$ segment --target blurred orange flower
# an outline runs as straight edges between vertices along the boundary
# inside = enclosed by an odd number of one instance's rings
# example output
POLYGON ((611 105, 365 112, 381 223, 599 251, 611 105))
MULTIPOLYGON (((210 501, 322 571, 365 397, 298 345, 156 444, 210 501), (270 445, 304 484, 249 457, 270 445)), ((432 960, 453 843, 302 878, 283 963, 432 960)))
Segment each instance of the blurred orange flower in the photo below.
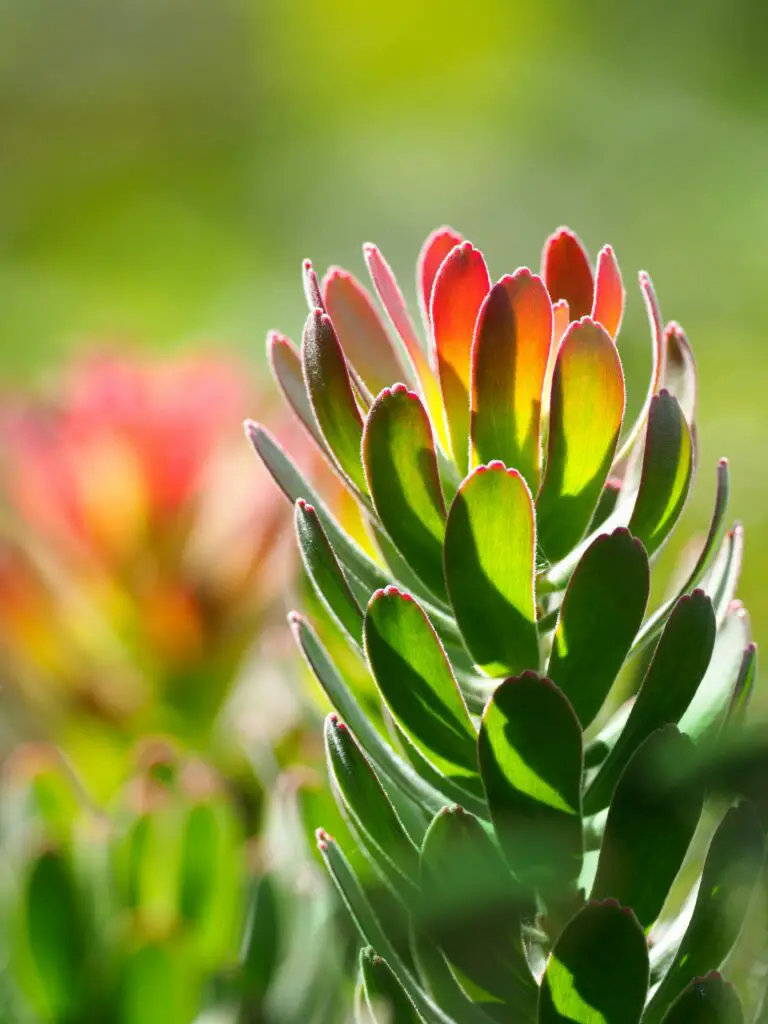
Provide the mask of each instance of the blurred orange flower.
POLYGON ((238 422, 260 400, 246 372, 230 358, 194 356, 161 361, 118 353, 97 353, 77 361, 57 382, 54 395, 7 399, 0 410, 3 438, 0 537, 0 640, 10 666, 6 680, 20 713, 34 711, 33 730, 60 738, 63 722, 84 716, 128 737, 155 728, 191 737, 204 736, 232 685, 258 627, 263 623, 292 570, 291 545, 282 543, 287 520, 278 492, 253 463, 242 440, 238 422))

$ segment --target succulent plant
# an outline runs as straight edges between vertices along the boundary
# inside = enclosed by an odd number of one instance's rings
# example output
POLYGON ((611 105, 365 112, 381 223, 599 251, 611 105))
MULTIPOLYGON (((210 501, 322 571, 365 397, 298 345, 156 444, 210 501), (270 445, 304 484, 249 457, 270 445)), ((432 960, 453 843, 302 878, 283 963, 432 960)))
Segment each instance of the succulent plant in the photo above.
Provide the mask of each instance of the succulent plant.
POLYGON ((357 503, 368 534, 364 543, 351 534, 264 427, 248 420, 246 434, 295 510, 296 532, 305 570, 334 625, 325 642, 307 618, 294 611, 289 618, 296 640, 332 707, 324 728, 330 781, 354 839, 351 849, 320 829, 318 846, 362 939, 357 1006, 360 1019, 397 1022, 643 1024, 742 1021, 741 1000, 720 972, 737 940, 763 858, 764 828, 752 803, 709 800, 704 783, 678 796, 665 783, 665 766, 681 767, 741 720, 754 683, 757 658, 746 613, 735 597, 744 544, 740 526, 727 529, 728 466, 716 466, 714 505, 707 537, 666 599, 649 610, 650 569, 681 515, 697 466, 695 361, 681 326, 664 324, 649 275, 638 277, 650 324, 653 362, 648 394, 634 423, 625 423, 625 383, 618 339, 626 295, 613 249, 602 248, 594 272, 578 236, 563 228, 546 240, 540 275, 523 267, 493 284, 482 253, 447 227, 430 235, 418 260, 417 283, 425 333, 421 338, 390 268, 375 245, 363 251, 386 320, 360 282, 336 267, 320 283, 309 261, 303 267, 309 311, 300 349, 280 334, 267 342, 274 375, 288 403, 357 503), (375 891, 360 876, 361 856, 380 882, 375 891))

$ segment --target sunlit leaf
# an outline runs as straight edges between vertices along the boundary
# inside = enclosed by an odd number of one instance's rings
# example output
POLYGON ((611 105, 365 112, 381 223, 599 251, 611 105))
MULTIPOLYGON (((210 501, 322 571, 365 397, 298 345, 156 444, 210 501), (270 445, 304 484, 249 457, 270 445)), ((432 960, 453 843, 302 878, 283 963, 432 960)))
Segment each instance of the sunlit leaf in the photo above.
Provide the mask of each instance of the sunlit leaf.
POLYGON ((581 814, 582 736, 578 721, 568 701, 552 682, 533 673, 526 673, 519 677, 508 679, 497 687, 484 713, 478 743, 480 770, 492 819, 504 854, 516 878, 545 894, 575 881, 581 869, 583 849, 581 814))
POLYGON ((601 324, 612 338, 616 339, 622 322, 625 296, 620 270, 612 247, 606 244, 598 255, 594 294, 594 300, 591 311, 591 318, 601 324))
POLYGON ((623 371, 614 343, 603 327, 587 317, 569 326, 560 346, 553 375, 548 446, 545 474, 537 502, 539 544, 549 560, 553 562, 563 558, 584 535, 595 511, 612 462, 624 412, 625 395, 623 371))
POLYGON ((534 569, 535 527, 533 506, 529 490, 522 477, 499 462, 493 462, 486 466, 477 467, 460 486, 448 514, 445 541, 445 577, 448 591, 458 624, 470 652, 479 666, 492 677, 540 667, 534 600, 534 569))
POLYGON ((522 269, 495 284, 484 300, 477 321, 471 368, 471 458, 473 464, 499 459, 520 472, 534 493, 539 489, 542 397, 552 335, 553 321, 551 302, 541 279, 526 269, 522 269))
POLYGON ((576 233, 565 227, 561 227, 546 240, 542 258, 542 275, 553 303, 564 299, 568 304, 571 320, 577 320, 592 313, 594 290, 593 275, 588 256, 576 233))

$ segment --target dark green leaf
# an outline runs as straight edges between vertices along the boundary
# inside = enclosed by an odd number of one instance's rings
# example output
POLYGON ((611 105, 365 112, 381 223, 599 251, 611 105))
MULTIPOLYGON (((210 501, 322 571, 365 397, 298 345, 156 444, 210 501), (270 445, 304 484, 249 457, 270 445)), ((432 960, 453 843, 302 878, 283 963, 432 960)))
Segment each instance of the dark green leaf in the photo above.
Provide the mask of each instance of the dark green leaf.
POLYGON ((644 934, 632 912, 621 907, 615 900, 590 902, 571 919, 556 942, 548 963, 542 983, 539 1005, 538 1024, 639 1024, 648 987, 649 963, 644 934))
POLYGON ((764 851, 764 834, 758 817, 751 804, 744 802, 728 811, 716 831, 708 851, 692 917, 669 970, 656 990, 646 1010, 643 1024, 658 1024, 674 1001, 693 979, 719 968, 732 948, 740 932, 761 867, 764 851))
POLYGON ((445 540, 445 577, 452 606, 469 651, 479 666, 491 676, 539 668, 539 652, 534 601, 535 525, 532 498, 523 478, 498 461, 473 470, 460 487, 449 510, 445 540))
POLYGON ((690 430, 677 400, 667 391, 663 389, 651 400, 640 484, 629 526, 630 531, 641 540, 650 556, 659 549, 677 522, 688 495, 693 469, 693 451, 690 430))
POLYGON ((445 528, 445 511, 432 432, 428 416, 418 395, 401 384, 382 390, 373 404, 366 420, 362 443, 362 453, 368 484, 375 508, 384 527, 414 572, 435 594, 444 595, 442 551, 445 528))
POLYGON ((256 1008, 262 1000, 273 977, 280 958, 281 926, 278 899, 274 878, 270 873, 266 873, 253 884, 249 902, 248 914, 239 959, 239 969, 240 987, 247 1006, 256 1008))
POLYGON ((313 412, 322 434, 341 471, 363 495, 368 492, 360 456, 363 421, 359 411, 345 357, 329 316, 317 308, 310 313, 305 326, 301 353, 304 378, 313 412))
POLYGON ((662 1024, 743 1024, 744 1018, 739 998, 733 986, 727 982, 715 971, 702 978, 696 978, 685 988, 664 1017, 662 1024))
POLYGON ((322 451, 327 452, 327 446, 317 424, 307 393, 302 372, 301 358, 299 352, 288 338, 272 330, 267 337, 267 353, 273 375, 286 401, 299 420, 322 451))
POLYGON ((607 807, 619 776, 640 743, 661 726, 679 721, 690 704, 704 676, 710 661, 715 641, 715 621, 711 600, 700 589, 678 600, 660 640, 622 732, 585 794, 584 813, 591 815, 607 807))
POLYGON ((354 823, 372 848, 375 858, 390 879, 394 877, 398 886, 414 889, 418 875, 418 851, 407 834, 372 767, 347 727, 334 713, 327 717, 325 725, 325 740, 329 771, 354 823))
POLYGON ((569 699, 585 729, 598 713, 629 651, 643 617, 648 598, 650 575, 648 559, 642 544, 633 538, 626 529, 618 529, 611 534, 598 537, 584 554, 570 581, 563 600, 548 666, 548 674, 569 699))
POLYGON ((480 795, 482 790, 477 777, 476 732, 442 646, 427 617, 413 598, 392 586, 376 592, 368 607, 363 625, 366 656, 380 691, 396 720, 408 738, 433 767, 458 781, 480 795))
POLYGON ((502 1004, 507 1014, 516 1020, 531 1020, 535 1008, 537 989, 523 950, 521 928, 523 914, 533 915, 535 910, 512 877, 497 848, 477 818, 459 807, 446 807, 435 817, 424 839, 421 857, 422 894, 421 923, 442 949, 461 977, 471 983, 473 997, 478 1003, 502 1004))
POLYGON ((354 641, 361 645, 363 613, 353 594, 343 571, 329 542, 314 506, 299 498, 295 507, 295 525, 302 562, 318 594, 333 615, 354 641))
POLYGON ((398 979, 386 961, 377 955, 371 946, 360 951, 360 967, 363 980, 365 997, 374 1022, 380 1024, 420 1024, 423 1020, 406 994, 398 979))
POLYGON ((568 701, 552 682, 533 673, 526 673, 520 677, 506 680, 496 690, 484 713, 479 737, 478 756, 489 809, 504 855, 518 880, 546 894, 554 887, 574 882, 580 873, 583 853, 581 811, 582 736, 578 721, 568 701))
POLYGON ((592 899, 614 898, 632 909, 642 927, 647 930, 657 918, 680 868, 700 818, 703 805, 703 786, 689 791, 685 801, 678 801, 660 782, 660 767, 667 762, 681 765, 691 758, 694 745, 673 726, 667 726, 651 734, 636 750, 619 779, 610 804, 596 875, 591 894, 592 899))

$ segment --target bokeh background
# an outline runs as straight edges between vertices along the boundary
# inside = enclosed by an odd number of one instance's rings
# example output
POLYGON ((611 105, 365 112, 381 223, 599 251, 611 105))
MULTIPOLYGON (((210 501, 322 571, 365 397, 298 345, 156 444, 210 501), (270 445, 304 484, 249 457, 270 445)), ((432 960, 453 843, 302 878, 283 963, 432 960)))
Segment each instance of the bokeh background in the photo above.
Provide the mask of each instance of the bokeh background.
POLYGON ((266 328, 298 334, 303 316, 298 274, 301 257, 361 270, 360 242, 370 238, 382 246, 412 295, 413 260, 425 233, 438 223, 451 222, 486 251, 495 274, 538 261, 542 238, 562 221, 577 229, 594 255, 603 241, 613 242, 630 286, 630 307, 621 345, 638 404, 649 360, 647 330, 633 276, 642 267, 653 274, 665 317, 682 321, 700 364, 702 468, 687 520, 704 526, 711 503, 714 459, 729 454, 735 483, 732 510, 747 527, 747 556, 741 592, 753 615, 756 639, 768 640, 768 456, 764 442, 768 263, 768 65, 763 57, 768 10, 761 0, 612 3, 390 0, 380 5, 348 0, 69 0, 1 0, 0 9, 0 363, 5 387, 52 376, 65 354, 98 338, 161 350, 206 344, 238 349, 263 372, 266 328))

